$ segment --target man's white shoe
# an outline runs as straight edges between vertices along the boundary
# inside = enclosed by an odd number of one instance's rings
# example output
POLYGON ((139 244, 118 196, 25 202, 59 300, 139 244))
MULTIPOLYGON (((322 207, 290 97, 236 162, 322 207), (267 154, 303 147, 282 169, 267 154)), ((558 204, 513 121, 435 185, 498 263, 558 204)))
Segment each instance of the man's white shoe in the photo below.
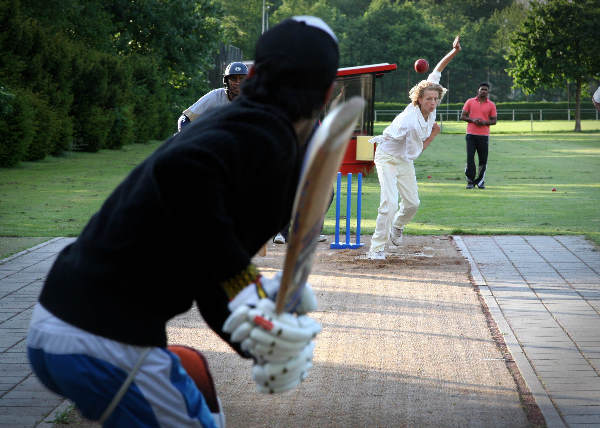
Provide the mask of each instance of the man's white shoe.
POLYGON ((392 227, 390 239, 391 243, 395 246, 397 246, 401 245, 403 234, 403 228, 400 228, 392 227))
POLYGON ((277 244, 284 244, 287 242, 281 233, 279 233, 274 237, 273 242, 277 244))
POLYGON ((327 240, 327 236, 322 234, 320 236, 319 234, 318 242, 325 242, 327 240))
POLYGON ((369 252, 367 256, 369 260, 385 260, 386 256, 385 255, 385 251, 379 251, 375 252, 369 252))

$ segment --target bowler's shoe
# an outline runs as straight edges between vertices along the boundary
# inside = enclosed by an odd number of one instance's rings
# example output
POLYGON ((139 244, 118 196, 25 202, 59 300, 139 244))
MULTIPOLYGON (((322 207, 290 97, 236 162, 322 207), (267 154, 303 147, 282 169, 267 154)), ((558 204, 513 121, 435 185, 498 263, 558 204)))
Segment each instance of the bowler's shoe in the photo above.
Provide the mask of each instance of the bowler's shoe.
POLYGON ((400 246, 402 242, 403 234, 403 227, 401 228, 392 227, 390 239, 392 244, 395 246, 400 246))

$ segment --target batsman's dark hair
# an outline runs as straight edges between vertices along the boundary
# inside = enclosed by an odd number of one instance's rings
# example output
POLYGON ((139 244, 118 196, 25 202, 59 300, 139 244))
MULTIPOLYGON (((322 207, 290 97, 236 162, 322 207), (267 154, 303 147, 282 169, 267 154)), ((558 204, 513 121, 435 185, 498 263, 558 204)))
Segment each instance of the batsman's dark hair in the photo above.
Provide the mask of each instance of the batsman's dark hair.
POLYGON ((256 66, 255 73, 242 82, 241 91, 244 96, 250 99, 261 103, 275 106, 281 109, 292 122, 302 119, 314 117, 322 107, 325 101, 325 96, 329 86, 324 87, 308 88, 304 86, 297 86, 278 71, 279 60, 274 59, 270 61, 266 61, 256 66))
POLYGON ((490 87, 489 83, 485 82, 483 82, 479 84, 479 87, 485 86, 486 87, 489 89, 490 87))
POLYGON ((336 37, 330 28, 319 18, 305 16, 286 19, 261 35, 256 45, 255 52, 254 72, 242 83, 241 90, 244 96, 258 102, 279 107, 294 122, 300 119, 314 117, 325 101, 326 92, 335 79, 339 62, 339 51, 336 37))

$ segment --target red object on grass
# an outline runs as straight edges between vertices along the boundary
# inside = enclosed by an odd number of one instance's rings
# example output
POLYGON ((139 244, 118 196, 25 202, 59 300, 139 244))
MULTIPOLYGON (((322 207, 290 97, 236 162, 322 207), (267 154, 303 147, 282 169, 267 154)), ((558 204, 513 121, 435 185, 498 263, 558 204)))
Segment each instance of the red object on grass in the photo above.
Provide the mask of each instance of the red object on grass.
MULTIPOLYGON (((376 64, 339 68, 337 74, 336 81, 336 85, 347 89, 346 96, 355 95, 361 95, 366 101, 366 106, 363 112, 363 117, 359 119, 353 136, 351 137, 339 170, 343 174, 353 173, 354 174, 362 173, 366 175, 371 171, 374 166, 374 160, 359 160, 356 158, 357 154, 357 136, 361 135, 366 136, 373 136, 375 86, 375 81, 382 77, 387 73, 397 70, 397 64, 381 63, 376 64)), ((375 145, 373 145, 373 151, 375 151, 375 145)))
POLYGON ((552 192, 556 192, 556 188, 552 188, 552 192))

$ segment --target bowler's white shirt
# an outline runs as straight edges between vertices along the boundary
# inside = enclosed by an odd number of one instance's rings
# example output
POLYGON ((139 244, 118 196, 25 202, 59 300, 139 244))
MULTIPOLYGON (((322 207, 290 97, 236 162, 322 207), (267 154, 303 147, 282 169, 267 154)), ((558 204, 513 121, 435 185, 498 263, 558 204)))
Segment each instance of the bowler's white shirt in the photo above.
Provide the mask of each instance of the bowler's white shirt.
MULTIPOLYGON (((430 113, 426 121, 418 105, 414 106, 411 102, 392 122, 384 131, 382 135, 373 138, 368 141, 378 144, 377 150, 381 150, 390 155, 406 161, 413 161, 423 152, 423 141, 428 138, 431 133, 436 116, 436 110, 430 113)), ((438 71, 434 71, 428 76, 427 81, 438 84, 442 74, 438 71)))

